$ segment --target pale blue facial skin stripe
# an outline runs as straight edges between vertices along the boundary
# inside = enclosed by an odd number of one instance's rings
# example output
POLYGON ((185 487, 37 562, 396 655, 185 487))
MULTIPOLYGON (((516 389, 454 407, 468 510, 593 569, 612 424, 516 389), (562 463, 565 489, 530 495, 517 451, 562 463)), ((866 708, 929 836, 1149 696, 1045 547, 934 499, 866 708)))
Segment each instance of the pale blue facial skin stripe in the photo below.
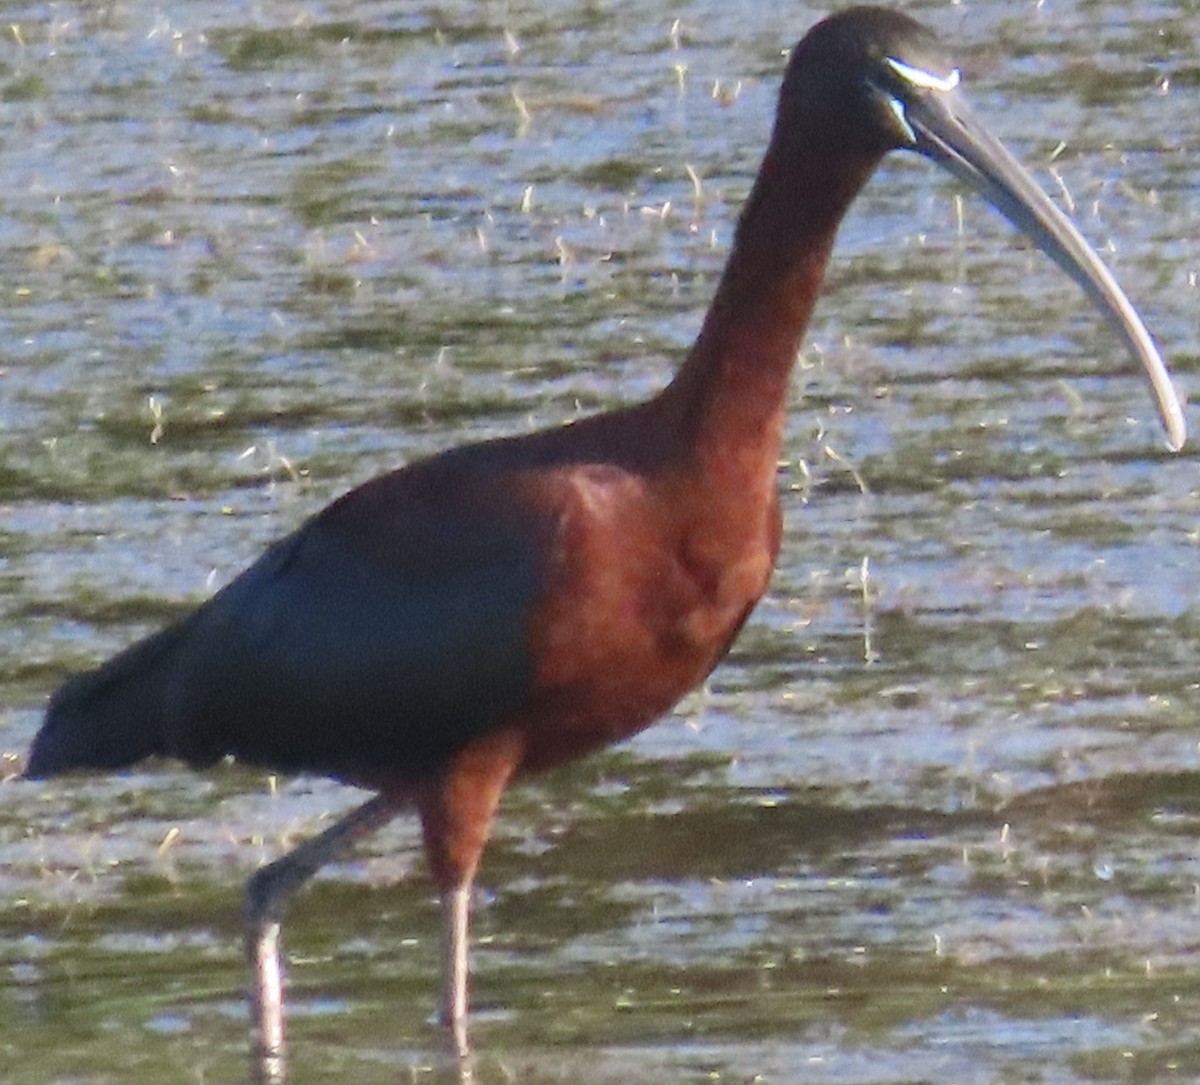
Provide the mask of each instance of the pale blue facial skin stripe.
POLYGON ((897 75, 916 88, 945 93, 954 90, 959 84, 961 77, 959 69, 954 69, 946 76, 939 76, 903 62, 892 57, 886 57, 885 62, 897 75))
MULTIPOLYGON (((959 69, 955 68, 946 76, 939 76, 891 57, 884 57, 885 63, 904 81, 916 88, 942 93, 947 93, 957 88, 961 77, 959 69)), ((889 96, 888 104, 911 142, 916 143, 916 137, 906 117, 904 105, 899 99, 889 96)))

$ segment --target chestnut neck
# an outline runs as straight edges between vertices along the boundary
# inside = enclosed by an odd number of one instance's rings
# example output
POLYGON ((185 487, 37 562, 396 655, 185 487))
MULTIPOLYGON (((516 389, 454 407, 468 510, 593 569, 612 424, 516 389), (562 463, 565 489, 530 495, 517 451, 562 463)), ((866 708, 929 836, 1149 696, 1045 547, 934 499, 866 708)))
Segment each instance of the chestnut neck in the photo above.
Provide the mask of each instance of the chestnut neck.
POLYGON ((729 260, 699 336, 675 378, 659 397, 658 406, 702 473, 737 460, 749 470, 774 477, 791 374, 821 286, 837 229, 847 209, 882 157, 871 153, 812 153, 795 131, 782 133, 778 126, 739 223, 729 260))

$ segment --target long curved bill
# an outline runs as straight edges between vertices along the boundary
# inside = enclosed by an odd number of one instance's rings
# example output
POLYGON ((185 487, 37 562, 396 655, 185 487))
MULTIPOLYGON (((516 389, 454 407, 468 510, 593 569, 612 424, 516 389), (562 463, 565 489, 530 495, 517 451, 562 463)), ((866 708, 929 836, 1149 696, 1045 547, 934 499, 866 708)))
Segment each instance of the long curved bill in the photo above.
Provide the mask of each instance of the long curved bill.
POLYGON ((923 72, 924 84, 913 84, 912 69, 896 73, 905 77, 915 92, 896 99, 897 115, 912 134, 911 148, 931 158, 976 190, 1078 283, 1105 316, 1143 366, 1152 387, 1171 449, 1176 452, 1185 444, 1186 428, 1182 408, 1169 372, 1143 322, 1120 286, 1079 231, 1056 207, 1006 148, 975 121, 956 87, 957 73, 940 81, 923 72))

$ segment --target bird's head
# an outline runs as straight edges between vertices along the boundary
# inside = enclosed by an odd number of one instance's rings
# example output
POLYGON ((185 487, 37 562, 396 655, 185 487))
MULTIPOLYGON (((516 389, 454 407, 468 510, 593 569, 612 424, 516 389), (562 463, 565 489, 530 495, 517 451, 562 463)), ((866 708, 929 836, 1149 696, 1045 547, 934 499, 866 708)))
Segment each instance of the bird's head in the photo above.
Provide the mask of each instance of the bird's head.
POLYGON ((900 12, 872 7, 855 7, 833 15, 814 26, 793 50, 781 90, 773 147, 792 163, 804 162, 809 185, 822 165, 834 171, 839 159, 875 160, 894 150, 910 150, 929 158, 974 189, 1081 286, 1114 327, 1149 376, 1172 448, 1180 448, 1186 436, 1182 410, 1159 353, 1136 311, 1089 244, 1009 152, 975 118, 960 87, 961 73, 930 30, 900 12))

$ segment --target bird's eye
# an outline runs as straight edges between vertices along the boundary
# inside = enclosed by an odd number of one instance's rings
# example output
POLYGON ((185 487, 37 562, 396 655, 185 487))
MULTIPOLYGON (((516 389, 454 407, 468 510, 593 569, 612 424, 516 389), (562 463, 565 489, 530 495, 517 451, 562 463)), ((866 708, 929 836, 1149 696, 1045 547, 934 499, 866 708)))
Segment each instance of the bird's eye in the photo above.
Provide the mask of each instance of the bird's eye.
POLYGON ((909 86, 918 89, 946 93, 955 89, 959 84, 961 77, 959 69, 952 69, 948 75, 939 75, 909 64, 890 56, 884 58, 885 64, 896 76, 909 86))

